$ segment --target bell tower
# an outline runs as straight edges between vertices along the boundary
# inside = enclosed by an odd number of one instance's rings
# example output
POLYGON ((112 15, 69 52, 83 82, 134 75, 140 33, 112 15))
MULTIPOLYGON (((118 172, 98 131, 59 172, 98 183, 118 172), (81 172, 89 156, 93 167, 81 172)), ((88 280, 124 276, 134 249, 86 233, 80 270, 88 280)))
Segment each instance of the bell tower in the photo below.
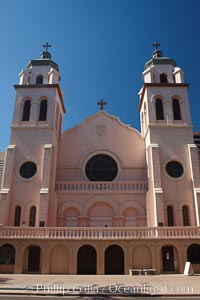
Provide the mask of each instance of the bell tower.
POLYGON ((145 65, 143 75, 144 84, 139 93, 140 98, 139 107, 142 134, 144 138, 146 146, 146 156, 148 169, 149 189, 146 200, 147 204, 148 226, 170 226, 199 225, 199 211, 200 203, 199 194, 200 180, 199 167, 195 163, 199 161, 197 150, 194 144, 188 96, 188 90, 189 84, 184 82, 184 73, 177 65, 174 60, 168 57, 164 57, 162 51, 158 49, 159 43, 154 43, 155 49, 150 60, 145 65))
POLYGON ((47 43, 39 59, 32 60, 28 63, 27 68, 21 71, 19 75, 19 84, 14 86, 16 91, 16 95, 12 125, 11 126, 11 135, 10 144, 7 148, 6 155, 2 194, 3 199, 0 212, 0 223, 4 225, 27 226, 55 226, 56 200, 56 196, 54 190, 58 144, 62 129, 62 121, 65 108, 63 101, 63 94, 59 85, 60 75, 58 65, 51 59, 51 55, 47 49, 52 46, 47 43))

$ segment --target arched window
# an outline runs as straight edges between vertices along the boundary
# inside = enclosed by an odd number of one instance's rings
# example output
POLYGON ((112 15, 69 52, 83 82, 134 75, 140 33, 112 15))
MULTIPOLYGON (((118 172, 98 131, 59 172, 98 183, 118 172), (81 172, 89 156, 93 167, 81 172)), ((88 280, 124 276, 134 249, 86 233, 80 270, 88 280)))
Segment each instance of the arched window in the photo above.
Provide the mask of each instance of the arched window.
POLYGON ((46 121, 47 117, 47 100, 42 100, 40 103, 39 119, 39 121, 46 121))
POLYGON ((22 121, 29 121, 30 117, 31 105, 31 100, 25 100, 23 108, 22 119, 22 121))
POLYGON ((163 73, 161 74, 160 75, 160 83, 168 83, 167 75, 163 73))
POLYGON ((34 206, 32 206, 30 210, 30 214, 29 225, 30 227, 34 227, 35 226, 36 214, 36 207, 34 206))
POLYGON ((42 75, 38 75, 36 79, 36 85, 44 84, 43 83, 43 76, 42 75))
POLYGON ((4 244, 1 248, 0 246, 0 264, 14 264, 15 262, 15 249, 12 245, 8 244, 4 244))
POLYGON ((173 114, 174 120, 181 120, 181 115, 180 104, 178 99, 174 99, 172 100, 173 114))
POLYGON ((167 216, 168 226, 174 226, 174 220, 173 211, 173 207, 172 206, 168 206, 167 209, 167 216))
POLYGON ((14 224, 14 226, 20 226, 21 212, 21 207, 19 206, 18 205, 15 209, 14 224))
POLYGON ((185 226, 189 226, 190 225, 189 222, 190 224, 189 219, 189 210, 187 206, 183 206, 182 208, 183 222, 184 227, 185 226))
POLYGON ((156 109, 156 119, 159 120, 164 120, 164 116, 163 105, 162 99, 156 99, 155 105, 156 109))

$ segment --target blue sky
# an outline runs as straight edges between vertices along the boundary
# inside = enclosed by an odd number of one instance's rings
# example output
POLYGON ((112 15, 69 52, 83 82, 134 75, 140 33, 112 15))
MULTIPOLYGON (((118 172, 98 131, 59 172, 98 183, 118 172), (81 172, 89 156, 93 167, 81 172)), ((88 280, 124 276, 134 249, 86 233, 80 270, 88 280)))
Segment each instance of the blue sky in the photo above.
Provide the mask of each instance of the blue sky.
POLYGON ((158 40, 165 55, 174 59, 185 72, 185 81, 190 83, 189 93, 194 131, 200 131, 199 96, 198 89, 199 85, 200 55, 199 57, 200 41, 200 0, 194 0, 108 0, 17 0, 0 0, 1 7, 0 16, 0 39, 1 43, 0 52, 1 61, 0 84, 0 100, 1 104, 0 117, 0 151, 4 151, 5 147, 9 144, 10 132, 15 96, 13 85, 18 83, 18 74, 27 64, 30 59, 38 58, 42 50, 42 45, 48 41, 53 46, 50 50, 53 60, 58 63, 61 74, 61 87, 65 95, 64 99, 67 110, 64 121, 63 130, 83 121, 88 116, 95 113, 99 109, 96 103, 102 98, 107 102, 106 110, 110 113, 120 117, 123 122, 130 124, 135 128, 140 129, 139 115, 137 110, 139 101, 138 92, 143 84, 142 75, 144 65, 151 57, 153 51, 152 42, 158 40))

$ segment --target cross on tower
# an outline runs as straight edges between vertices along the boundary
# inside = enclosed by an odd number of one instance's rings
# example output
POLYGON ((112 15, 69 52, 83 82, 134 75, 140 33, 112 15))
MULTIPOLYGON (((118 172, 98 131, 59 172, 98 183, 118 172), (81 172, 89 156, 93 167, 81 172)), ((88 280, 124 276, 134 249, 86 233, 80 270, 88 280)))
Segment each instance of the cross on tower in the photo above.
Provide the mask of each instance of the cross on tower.
POLYGON ((160 42, 159 44, 156 40, 152 45, 154 47, 156 48, 154 49, 158 49, 159 45, 160 47, 160 42))
POLYGON ((100 106, 100 110, 104 110, 104 105, 108 104, 102 99, 100 99, 102 100, 96 103, 100 106))
POLYGON ((48 41, 45 45, 42 46, 45 48, 46 48, 46 52, 48 52, 48 48, 52 46, 49 44, 48 45, 48 41))

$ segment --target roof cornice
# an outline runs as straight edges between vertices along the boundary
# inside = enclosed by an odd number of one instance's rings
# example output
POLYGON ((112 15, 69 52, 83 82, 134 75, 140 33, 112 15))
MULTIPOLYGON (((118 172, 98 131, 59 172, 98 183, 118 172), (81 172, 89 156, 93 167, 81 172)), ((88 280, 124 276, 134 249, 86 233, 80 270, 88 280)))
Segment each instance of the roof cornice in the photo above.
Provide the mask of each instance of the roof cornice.
POLYGON ((42 88, 56 88, 58 92, 61 102, 61 103, 63 110, 64 114, 66 111, 64 103, 62 94, 59 84, 45 84, 37 85, 31 84, 29 85, 14 85, 15 90, 20 89, 28 89, 26 88, 30 89, 37 88, 41 89, 42 88))
POLYGON ((153 87, 153 88, 156 87, 162 87, 166 88, 171 87, 184 87, 188 88, 189 87, 189 83, 144 83, 144 85, 143 85, 141 94, 140 101, 138 107, 138 111, 140 112, 141 107, 143 100, 146 88, 153 87))

